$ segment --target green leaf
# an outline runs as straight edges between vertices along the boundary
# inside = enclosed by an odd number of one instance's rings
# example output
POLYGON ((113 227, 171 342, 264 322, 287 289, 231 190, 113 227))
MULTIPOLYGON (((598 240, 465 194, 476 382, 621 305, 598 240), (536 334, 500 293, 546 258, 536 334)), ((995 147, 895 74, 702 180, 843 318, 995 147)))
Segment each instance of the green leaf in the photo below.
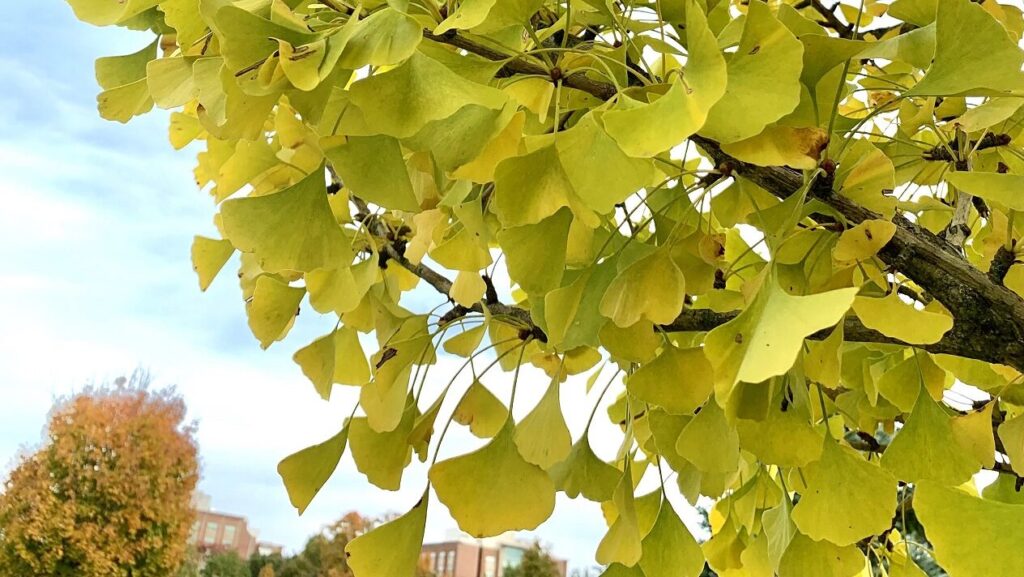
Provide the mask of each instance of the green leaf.
POLYGON ((496 236, 507 261, 509 277, 529 294, 542 295, 559 286, 565 267, 565 251, 570 225, 573 219, 572 213, 568 208, 563 208, 538 223, 503 229, 496 236))
POLYGON ((129 0, 121 1, 99 0, 68 0, 77 18, 85 22, 99 26, 104 26, 121 23, 159 4, 161 0, 129 0))
POLYGON ((357 69, 367 66, 380 67, 401 63, 414 54, 422 39, 422 26, 412 17, 391 7, 387 7, 373 13, 356 25, 355 30, 345 47, 337 64, 348 69, 357 69))
POLYGON ((310 271, 320 268, 336 268, 349 265, 352 256, 346 240, 331 211, 327 198, 325 177, 318 169, 296 184, 274 194, 227 200, 222 204, 221 213, 226 238, 240 251, 255 253, 262 268, 268 272, 293 271, 310 271))
MULTIPOLYGON (((397 491, 400 487, 404 469, 410 463, 412 448, 408 441, 409 434, 412 430, 417 414, 415 403, 410 400, 402 415, 400 424, 391 432, 378 432, 372 428, 366 417, 359 417, 352 419, 349 424, 349 440, 352 451, 352 456, 358 470, 365 475, 370 482, 383 489, 397 491)), ((407 398, 403 388, 402 400, 407 398)))
POLYGON ((803 65, 803 45, 772 14, 766 3, 754 0, 750 4, 739 46, 728 62, 728 89, 723 96, 711 109, 701 134, 724 143, 734 142, 757 135, 769 124, 792 112, 799 104, 801 87, 800 76, 803 65))
POLYGON ((803 471, 807 486, 801 493, 801 498, 793 510, 792 519, 802 533, 817 541, 826 540, 840 546, 852 545, 865 538, 882 532, 889 528, 897 506, 897 483, 894 477, 875 463, 866 461, 851 450, 827 438, 821 459, 808 465, 803 471))
POLYGON ((551 468, 549 472, 557 488, 571 498, 575 498, 581 495, 592 502, 602 502, 611 500, 621 475, 621 471, 597 457, 592 450, 588 437, 585 433, 573 446, 567 458, 551 468))
POLYGON ((557 212, 561 207, 569 205, 569 197, 573 195, 573 188, 563 168, 555 146, 546 146, 526 155, 509 158, 499 164, 495 172, 495 188, 492 209, 504 227, 511 227, 535 224, 557 212))
POLYGON ((881 458, 881 464, 903 481, 916 483, 922 480, 930 480, 949 486, 956 486, 970 479, 980 468, 980 464, 961 449, 954 436, 951 420, 922 387, 914 409, 903 428, 899 430, 881 458))
POLYGON ((686 32, 688 56, 683 78, 675 80, 664 95, 650 103, 626 107, 618 107, 606 113, 602 119, 606 130, 629 156, 645 158, 670 149, 701 129, 714 105, 722 99, 726 92, 727 76, 725 60, 718 48, 717 42, 709 28, 703 11, 691 3, 692 9, 686 10, 686 32))
POLYGON ((1006 453, 1009 458, 1012 469, 1019 475, 1024 475, 1024 415, 1019 415, 1001 423, 998 428, 998 434, 1006 453))
POLYGON ((600 313, 614 322, 617 326, 625 328, 634 325, 643 317, 655 324, 668 324, 675 320, 682 310, 685 291, 685 279, 667 250, 657 250, 634 262, 620 272, 608 287, 600 302, 600 313))
POLYGON ((513 425, 510 417, 500 432, 484 447, 476 451, 437 463, 430 470, 429 477, 438 497, 449 509, 461 529, 478 538, 492 536, 514 530, 532 530, 549 517, 554 509, 555 487, 548 475, 538 466, 528 463, 519 453, 513 440, 513 425), (487 471, 489 481, 485 483, 478 482, 479 471, 487 471))
POLYGON ((687 460, 704 473, 729 473, 735 471, 738 467, 740 455, 738 435, 735 430, 729 423, 724 412, 713 398, 707 401, 700 411, 682 430, 676 442, 675 449, 679 455, 687 460))
POLYGON ((967 193, 998 204, 1013 210, 1024 211, 1024 195, 1019 194, 1024 186, 1024 176, 1019 175, 985 172, 951 172, 945 174, 945 180, 952 186, 967 193))
POLYGON ((98 110, 102 118, 125 123, 135 116, 145 113, 152 109, 154 103, 151 97, 147 77, 147 64, 157 56, 158 40, 135 53, 128 55, 97 59, 95 67, 96 80, 104 91, 97 96, 98 110))
POLYGON ((756 383, 787 372, 795 362, 804 339, 811 334, 834 325, 840 320, 853 302, 858 288, 846 288, 805 296, 790 295, 779 286, 774 273, 768 273, 752 303, 736 318, 710 331, 705 340, 705 352, 715 370, 716 380, 716 393, 722 401, 739 381, 756 383))
POLYGON ((597 562, 604 565, 615 563, 628 567, 636 566, 642 557, 642 535, 640 529, 635 500, 631 466, 626 466, 613 496, 613 501, 617 515, 599 544, 596 554, 597 562))
POLYGON ((924 77, 904 95, 911 96, 987 95, 992 93, 1024 91, 1024 74, 1021 70, 1024 59, 1024 53, 1002 25, 982 7, 968 0, 939 0, 936 18, 936 51, 931 65, 924 77))
POLYGON ((372 126, 381 133, 401 138, 413 136, 429 122, 449 117, 466 105, 473 104, 494 109, 502 109, 507 99, 501 91, 465 79, 437 61, 416 52, 400 66, 384 73, 376 74, 353 84, 350 90, 351 100, 362 112, 368 126, 372 126))
POLYGON ((348 189, 358 197, 388 209, 411 211, 419 211, 420 205, 413 188, 399 142, 394 138, 386 136, 367 136, 365 137, 350 137, 345 144, 325 151, 326 155, 348 189))
POLYGON ((322 443, 306 448, 283 459, 278 465, 277 470, 285 485, 291 503, 298 511, 299 515, 303 514, 310 503, 334 472, 345 450, 348 436, 348 422, 338 433, 322 443))
POLYGON ((1024 556, 1015 554, 1024 538, 1024 505, 1014 505, 988 501, 972 497, 956 489, 945 488, 930 482, 918 484, 914 498, 914 508, 927 533, 928 540, 932 543, 936 559, 951 577, 973 577, 983 575, 1024 575, 1024 556))
POLYGON ((638 399, 661 407, 671 414, 690 414, 703 404, 714 388, 714 375, 701 347, 682 349, 668 345, 656 359, 643 365, 626 380, 627 390, 638 399))
POLYGON ((356 577, 407 577, 415 573, 419 564, 427 515, 429 493, 425 491, 420 500, 410 511, 398 518, 359 536, 348 543, 345 548, 346 562, 356 577))

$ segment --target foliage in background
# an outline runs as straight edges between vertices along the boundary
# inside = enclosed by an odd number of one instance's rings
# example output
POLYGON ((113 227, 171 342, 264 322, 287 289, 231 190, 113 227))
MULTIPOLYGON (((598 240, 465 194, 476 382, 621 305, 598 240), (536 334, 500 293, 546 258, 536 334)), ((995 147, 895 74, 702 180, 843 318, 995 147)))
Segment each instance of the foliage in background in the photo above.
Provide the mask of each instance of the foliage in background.
POLYGON ((517 567, 506 566, 503 571, 503 577, 560 577, 561 574, 556 563, 545 550, 541 547, 539 543, 535 542, 532 547, 525 551, 517 567))
POLYGON ((205 561, 201 574, 202 577, 250 577, 250 566, 233 551, 227 551, 214 553, 208 556, 205 561))
POLYGON ((41 576, 116 577, 166 577, 175 573, 186 558, 186 543, 193 519, 191 496, 199 476, 193 426, 185 422, 185 405, 172 389, 151 392, 147 374, 137 371, 128 382, 121 378, 116 384, 87 388, 80 393, 57 402, 52 410, 42 446, 33 454, 23 457, 12 471, 0 496, 0 575, 7 577, 41 576))
POLYGON ((928 547, 951 576, 1024 575, 1024 498, 1018 488, 1024 465, 1024 266, 1018 261, 1024 201, 1022 8, 992 0, 781 0, 364 0, 67 0, 83 21, 151 31, 154 40, 138 53, 98 60, 99 114, 122 123, 157 106, 172 111, 169 137, 176 148, 198 143, 196 180, 215 200, 216 238, 196 237, 191 256, 203 290, 238 252, 241 295, 252 334, 263 349, 286 339, 300 310, 328 316, 335 329, 310 343, 288 343, 301 370, 325 400, 336 384, 359 387, 359 404, 333 437, 282 460, 279 470, 301 514, 348 451, 370 484, 396 491, 413 456, 431 464, 423 496, 401 517, 347 542, 345 564, 358 577, 407 577, 415 571, 428 510, 443 506, 474 537, 536 527, 553 513, 557 492, 601 503, 609 527, 595 554, 609 574, 697 576, 708 565, 720 574, 849 577, 884 571, 893 576, 920 574, 913 548, 928 547), (517 395, 495 396, 493 370, 511 373, 518 388, 525 364, 547 374, 546 392, 523 420, 511 419, 517 395), (592 447, 590 425, 570 432, 560 403, 598 408, 607 394, 617 441, 592 447), (699 546, 667 499, 712 498, 711 539, 699 546), (487 442, 479 451, 436 460, 452 420, 487 442), (925 534, 911 542, 894 522, 913 511, 925 534), (455 374, 436 375, 441 354, 468 359, 455 374), (981 493, 967 482, 984 468, 1000 479, 981 493))

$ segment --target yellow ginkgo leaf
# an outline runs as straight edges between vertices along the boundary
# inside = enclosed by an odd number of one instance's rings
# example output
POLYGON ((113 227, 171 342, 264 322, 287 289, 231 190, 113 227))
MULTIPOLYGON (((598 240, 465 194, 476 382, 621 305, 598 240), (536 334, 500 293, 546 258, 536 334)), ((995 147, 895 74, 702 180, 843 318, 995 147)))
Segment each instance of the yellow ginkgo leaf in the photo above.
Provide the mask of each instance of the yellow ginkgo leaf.
POLYGON ((757 456, 764 463, 787 467, 803 467, 821 457, 822 447, 822 435, 812 427, 807 418, 801 415, 795 410, 779 411, 773 409, 763 421, 740 419, 736 422, 737 431, 741 447, 757 456))
POLYGON ((245 304, 250 329, 264 350, 274 342, 283 339, 290 329, 299 310, 299 305, 305 294, 305 289, 298 287, 291 287, 286 283, 270 275, 262 275, 257 279, 253 297, 245 304))
POLYGON ((333 332, 315 340, 310 344, 299 350, 293 355, 293 359, 300 367, 305 375, 313 384, 316 390, 324 400, 330 400, 334 379, 335 349, 335 336, 333 332))
POLYGON ((807 336, 836 324, 849 308, 857 292, 858 288, 846 288, 805 296, 790 295, 778 285, 775 274, 768 272, 753 301, 739 316, 709 332, 705 340, 705 351, 715 371, 716 379, 716 396, 724 402, 736 383, 741 381, 756 383, 787 372, 793 365, 807 336))
POLYGON ((903 481, 915 483, 922 480, 931 480, 947 486, 956 486, 966 481, 980 469, 980 463, 961 449, 954 435, 951 419, 930 396, 926 390, 922 389, 913 410, 902 429, 897 432, 895 437, 882 455, 881 464, 903 481))
POLYGON ((677 515, 668 499, 663 497, 657 518, 650 532, 642 540, 642 556, 639 563, 646 577, 697 577, 702 573, 704 566, 704 557, 696 541, 677 515))
POLYGON ((97 96, 98 111, 104 119, 125 123, 135 116, 147 112, 152 109, 154 102, 151 96, 147 79, 147 64, 157 56, 158 40, 135 53, 122 56, 104 57, 97 60, 95 66, 96 81, 104 91, 97 96))
POLYGON ((664 94, 649 104, 639 104, 615 108, 605 114, 602 120, 608 133, 628 155, 643 158, 652 156, 670 149, 701 129, 712 108, 725 94, 727 79, 726 64, 703 10, 692 3, 694 9, 686 10, 686 22, 688 57, 683 78, 675 80, 664 94))
MULTIPOLYGON (((992 414, 995 403, 989 402, 980 410, 972 412, 953 418, 952 423, 953 436, 961 447, 972 457, 984 467, 989 468, 993 467, 995 462, 995 440, 992 425, 992 414)), ((1002 439, 1004 446, 1009 451, 1009 446, 1006 439, 1002 439)), ((1019 454, 1018 458, 1024 458, 1024 454, 1019 454)))
POLYGON ((541 468, 526 461, 519 453, 513 439, 513 425, 510 417, 500 432, 484 447, 473 452, 437 463, 430 469, 429 478, 439 498, 449 509, 461 529, 475 537, 488 537, 515 530, 533 530, 553 513, 555 498, 555 487, 549 476, 541 468), (480 471, 487 471, 489 480, 485 483, 476 482, 480 471))
POLYGON ((910 413, 917 401, 922 384, 934 399, 941 399, 946 383, 946 372, 936 365, 929 355, 919 352, 895 365, 874 381, 875 387, 880 394, 903 412, 910 413))
POLYGON ((945 314, 918 309, 902 301, 895 290, 883 298, 857 297, 853 304, 853 309, 865 326, 907 343, 920 345, 937 343, 953 326, 953 318, 945 314))
POLYGON ((573 445, 567 458, 551 468, 549 472, 557 488, 571 498, 575 498, 581 495, 592 502, 602 502, 611 500, 622 473, 615 467, 599 458, 594 454, 586 434, 573 445))
POLYGON ((200 288, 202 292, 206 290, 234 252, 235 248, 229 241, 212 239, 195 235, 191 249, 193 269, 198 275, 200 288))
POLYGON ((637 515, 632 474, 632 467, 627 466, 614 493, 613 502, 617 515, 599 544, 596 554, 597 563, 607 565, 615 563, 630 567, 638 564, 642 555, 642 536, 637 515))
POLYGON ((1017 554, 994 554, 994 552, 1016 552, 1024 539, 1024 505, 1007 504, 975 498, 956 489, 946 488, 930 482, 918 484, 914 497, 914 508, 933 546, 935 558, 951 577, 973 577, 985 575, 1024 575, 1024 556, 1017 554))
POLYGON ((734 142, 757 135, 769 124, 792 112, 800 102, 803 45, 778 20, 767 5, 759 0, 750 3, 739 45, 728 62, 727 92, 711 109, 701 134, 725 143, 734 142))
POLYGON ((572 440, 560 405, 560 378, 552 378, 547 390, 535 407, 516 427, 514 438, 520 453, 525 460, 544 469, 548 469, 567 458, 572 448, 572 440))
POLYGON ((1009 458, 1012 469, 1019 475, 1024 475, 1024 415, 1019 415, 1011 419, 1005 421, 998 426, 998 434, 1001 441, 1009 458))
POLYGON ((865 565, 865 558, 855 545, 839 546, 825 540, 816 541, 800 533, 795 534, 781 559, 778 571, 778 577, 860 577, 865 565))
POLYGON ((851 545, 866 537, 880 533, 889 527, 897 506, 897 483, 895 477, 875 463, 866 461, 850 449, 841 446, 831 439, 826 439, 821 459, 808 465, 803 471, 807 486, 801 493, 801 498, 792 511, 793 521, 802 533, 815 540, 825 540, 840 546, 851 545))
POLYGON ((458 304, 468 308, 479 302, 483 297, 487 287, 479 273, 467 271, 460 271, 456 276, 448 295, 458 304))
POLYGON ((348 543, 345 548, 346 562, 356 577, 406 577, 415 573, 419 564, 427 515, 429 492, 425 492, 418 503, 409 512, 395 519, 357 537, 348 543))
POLYGON ((828 138, 825 130, 814 127, 805 127, 801 128, 778 125, 770 125, 757 135, 738 141, 722 145, 722 150, 740 160, 761 166, 775 166, 784 165, 799 169, 809 170, 817 167, 823 150, 827 147, 828 138))
POLYGON ((670 324, 682 310, 685 293, 685 280, 681 272, 665 250, 657 250, 638 260, 619 272, 618 276, 609 285, 600 302, 600 314, 612 320, 617 326, 625 328, 635 324, 643 318, 657 324, 670 324))
POLYGON ((396 491, 401 487, 402 473, 411 460, 412 448, 407 440, 412 429, 418 412, 414 402, 410 401, 410 405, 403 412, 400 425, 391 432, 376 432, 365 417, 356 417, 349 422, 349 441, 352 452, 352 456, 358 470, 365 475, 370 482, 382 489, 396 491))
POLYGON ((863 222, 843 232, 833 249, 833 257, 839 262, 867 260, 877 254, 892 238, 896 231, 896 225, 889 221, 878 219, 872 219, 863 222))
MULTIPOLYGON (((599 331, 600 344, 609 352, 611 357, 638 363, 646 363, 655 358, 658 348, 662 343, 661 339, 650 321, 642 320, 631 326, 623 328, 611 323, 606 323, 599 331)), ((546 314, 549 309, 545 309, 546 314)))
POLYGON ((636 398, 660 407, 673 414, 690 414, 704 403, 714 388, 714 377, 711 366, 700 347, 685 349, 679 349, 668 344, 660 355, 653 361, 643 365, 626 380, 627 389, 636 398))
POLYGON ((340 432, 322 443, 306 448, 283 459, 278 465, 277 470, 283 481, 287 490, 291 504, 302 514, 319 491, 332 475, 345 451, 348 433, 348 422, 340 432))
POLYGON ((367 136, 363 137, 350 137, 344 145, 324 151, 331 163, 343 180, 346 187, 361 198, 388 209, 411 211, 418 211, 420 207, 413 189, 398 140, 388 136, 367 136))
POLYGON ((416 49, 422 39, 423 27, 414 17, 389 6, 373 12, 365 19, 354 25, 352 35, 348 40, 337 64, 347 69, 357 69, 366 66, 380 67, 398 64, 416 53, 416 49))
POLYGON ((728 422, 724 412, 711 397, 697 415, 682 430, 675 446, 677 452, 704 473, 728 473, 736 470, 739 463, 739 440, 736 431, 728 422))
POLYGON ((458 423, 469 427, 472 434, 478 437, 485 438, 492 438, 501 430, 508 418, 509 410, 486 386, 476 379, 466 391, 453 413, 453 419, 458 423))
POLYGON ((447 353, 467 358, 478 348, 486 332, 486 324, 480 324, 480 325, 467 329, 448 339, 444 343, 443 348, 447 353))
POLYGON ((555 214, 561 207, 569 205, 569 197, 574 194, 572 186, 561 164, 555 146, 547 146, 522 156, 518 156, 506 159, 497 166, 494 177, 495 188, 492 209, 504 227, 513 227, 537 223, 555 214))
POLYGON ((347 265, 352 260, 349 245, 331 211, 327 197, 325 178, 321 171, 315 171, 300 182, 280 192, 263 196, 227 200, 221 206, 225 236, 239 251, 255 253, 262 269, 268 272, 293 271, 310 271, 320 268, 332 269, 347 265))

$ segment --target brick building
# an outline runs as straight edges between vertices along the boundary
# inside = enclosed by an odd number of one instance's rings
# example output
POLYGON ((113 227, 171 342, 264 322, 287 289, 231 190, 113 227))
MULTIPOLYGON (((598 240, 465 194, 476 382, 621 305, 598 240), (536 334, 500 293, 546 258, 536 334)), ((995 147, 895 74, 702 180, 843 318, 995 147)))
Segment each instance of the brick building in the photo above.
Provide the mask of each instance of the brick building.
POLYGON ((255 553, 280 552, 282 547, 272 544, 259 542, 255 531, 250 530, 246 517, 212 511, 210 497, 198 491, 193 498, 193 507, 196 515, 189 542, 196 547, 199 552, 205 555, 219 552, 234 551, 243 559, 247 559, 255 553))
MULTIPOLYGON (((518 566, 525 551, 532 547, 532 543, 513 538, 503 537, 476 539, 457 534, 442 542, 425 544, 422 549, 420 563, 423 568, 437 577, 502 577, 505 567, 518 566)), ((561 576, 565 577, 567 570, 566 560, 554 559, 561 576)))

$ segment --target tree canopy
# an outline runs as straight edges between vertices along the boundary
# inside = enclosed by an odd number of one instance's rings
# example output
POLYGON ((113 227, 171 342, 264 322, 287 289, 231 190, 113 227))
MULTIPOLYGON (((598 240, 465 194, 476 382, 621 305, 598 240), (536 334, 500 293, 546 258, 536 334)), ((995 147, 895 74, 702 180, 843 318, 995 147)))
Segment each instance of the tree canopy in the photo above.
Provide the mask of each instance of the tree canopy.
POLYGON ((706 562, 721 575, 833 576, 918 574, 915 550, 928 550, 952 577, 1024 574, 1024 497, 1019 491, 1024 470, 1024 265, 1017 263, 1024 181, 1022 10, 993 0, 843 0, 830 7, 817 0, 364 0, 68 0, 79 19, 152 31, 157 37, 137 53, 98 60, 99 114, 122 123, 156 106, 170 111, 171 145, 199 147, 195 179, 214 199, 218 238, 195 237, 192 262, 204 290, 234 254, 249 327, 262 348, 286 346, 317 392, 328 399, 335 384, 359 387, 359 404, 335 436, 283 460, 279 468, 296 509, 304 511, 348 449, 370 484, 397 490, 412 456, 432 460, 424 496, 408 513, 348 543, 348 563, 357 577, 409 577, 415 570, 428 509, 446 506, 462 528, 477 537, 536 527, 552 515, 557 491, 604 504, 609 527, 595 554, 610 576, 698 575, 706 562), (527 363, 549 374, 548 391, 522 421, 510 417, 515 398, 498 398, 486 385, 490 371, 518 372, 527 363), (689 499, 713 498, 711 540, 699 547, 660 490, 638 496, 636 483, 657 474, 689 499), (589 429, 569 431, 560 388, 572 375, 586 375, 565 384, 576 408, 615 398, 608 415, 622 430, 617 446, 591 446, 589 429), (475 451, 436 462, 448 410, 488 444, 475 451), (474 382, 421 394, 440 355, 466 358, 474 382), (335 329, 310 343, 285 343, 299 309, 336 319, 335 329), (982 470, 998 480, 981 492, 969 481, 982 470), (911 513, 925 535, 912 542, 903 525, 911 513))
POLYGON ((42 448, 18 461, 0 493, 0 576, 163 577, 174 575, 186 560, 186 543, 193 520, 191 497, 199 476, 193 427, 185 422, 185 405, 171 390, 148 391, 146 374, 137 371, 130 382, 107 387, 91 388, 57 403, 52 412, 42 448))

